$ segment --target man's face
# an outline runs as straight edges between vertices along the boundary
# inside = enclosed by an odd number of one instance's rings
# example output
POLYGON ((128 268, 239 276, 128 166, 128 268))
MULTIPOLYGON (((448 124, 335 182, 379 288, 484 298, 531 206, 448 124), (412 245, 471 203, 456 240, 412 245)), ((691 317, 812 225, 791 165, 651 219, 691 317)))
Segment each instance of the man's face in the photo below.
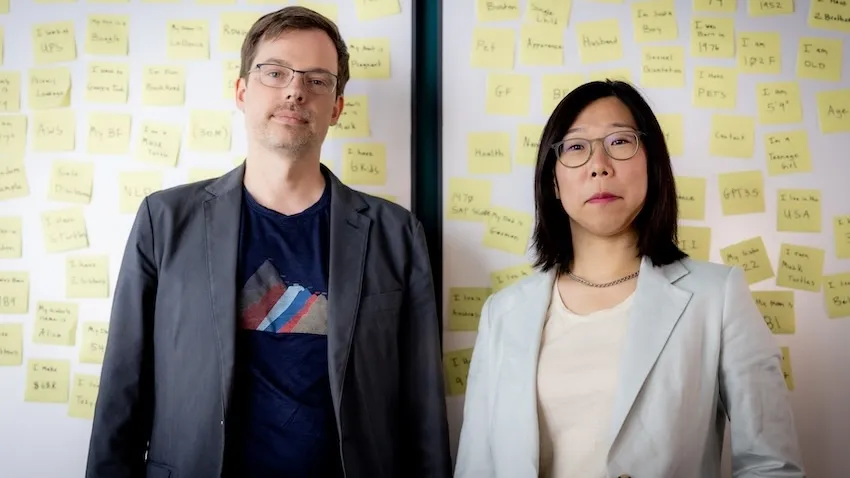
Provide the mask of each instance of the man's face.
POLYGON ((238 80, 236 88, 237 107, 244 113, 248 139, 264 149, 285 152, 291 157, 300 157, 313 150, 319 151, 330 126, 336 124, 343 108, 343 98, 336 93, 337 53, 334 45, 329 36, 321 30, 288 30, 272 41, 260 41, 248 78, 238 80), (331 81, 327 86, 323 81, 331 81), (292 72, 297 70, 308 73, 292 72))

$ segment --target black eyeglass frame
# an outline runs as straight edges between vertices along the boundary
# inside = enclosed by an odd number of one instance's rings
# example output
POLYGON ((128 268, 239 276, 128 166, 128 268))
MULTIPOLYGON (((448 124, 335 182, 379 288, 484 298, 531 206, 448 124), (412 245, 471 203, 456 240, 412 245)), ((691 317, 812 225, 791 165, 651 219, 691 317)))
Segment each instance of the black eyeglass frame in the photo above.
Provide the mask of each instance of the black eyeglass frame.
POLYGON ((315 94, 321 95, 330 94, 337 90, 339 76, 324 70, 299 70, 277 63, 256 63, 250 72, 256 71, 262 73, 262 68, 268 66, 286 69, 293 72, 292 75, 287 83, 283 85, 267 85, 260 77, 260 82, 265 86, 273 88, 284 88, 290 85, 294 78, 300 74, 301 80, 305 87, 315 94), (313 86, 307 83, 307 74, 319 74, 328 75, 333 78, 333 84, 327 92, 318 92, 314 91, 313 86))
POLYGON ((642 136, 646 136, 645 132, 632 130, 621 130, 612 132, 602 137, 589 139, 585 138, 573 138, 565 139, 555 143, 550 146, 555 153, 557 161, 565 167, 572 169, 580 168, 587 164, 593 155, 593 144, 598 141, 603 141, 603 149, 608 157, 617 161, 627 161, 631 159, 637 154, 640 149, 642 136), (589 145, 587 158, 580 165, 572 166, 566 164, 561 160, 561 156, 559 149, 565 142, 578 139, 588 141, 589 145), (635 135, 635 150, 628 158, 617 158, 612 156, 605 145, 604 140, 610 136, 624 133, 630 133, 635 135))

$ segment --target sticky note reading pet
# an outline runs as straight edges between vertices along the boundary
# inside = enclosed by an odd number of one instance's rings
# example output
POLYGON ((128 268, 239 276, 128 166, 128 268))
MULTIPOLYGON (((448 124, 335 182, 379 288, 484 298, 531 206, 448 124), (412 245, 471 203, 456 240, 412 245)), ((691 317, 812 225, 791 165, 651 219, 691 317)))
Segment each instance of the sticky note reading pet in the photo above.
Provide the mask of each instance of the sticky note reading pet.
POLYGON ((27 370, 24 401, 29 402, 58 403, 66 403, 69 397, 70 367, 70 362, 66 360, 34 359, 28 359, 27 364, 27 370))
POLYGON ((22 255, 22 220, 20 216, 0 216, 0 259, 5 259, 20 258, 22 255))
POLYGON ((192 110, 190 118, 189 148, 195 151, 206 152, 226 152, 231 150, 231 136, 232 114, 230 110, 192 110))
POLYGON ((487 77, 486 92, 486 114, 493 115, 527 116, 529 112, 529 106, 531 83, 530 76, 522 74, 500 74, 492 73, 487 77))
POLYGON ((520 46, 519 63, 526 66, 561 66, 564 61, 563 29, 559 27, 534 23, 527 23, 520 28, 520 46))
POLYGON ((35 64, 48 64, 74 61, 76 58, 76 47, 73 21, 56 22, 39 24, 32 26, 32 44, 34 60, 35 64))
POLYGON ((678 156, 684 154, 684 139, 683 118, 682 114, 658 114, 657 118, 662 129, 670 156, 678 156))
POLYGON ((675 14, 675 3, 671 0, 654 0, 637 2, 631 4, 634 38, 637 43, 671 41, 678 39, 678 26, 675 14))
POLYGON ((519 0, 476 0, 476 15, 478 22, 484 23, 489 22, 501 22, 520 18, 520 13, 519 0))
POLYGON ((28 104, 31 109, 45 109, 66 107, 70 105, 71 78, 69 69, 65 67, 58 67, 54 68, 48 68, 30 69, 28 80, 29 85, 28 98, 28 104))
POLYGON ((0 366, 20 366, 23 362, 23 325, 20 323, 0 323, 0 366))
POLYGON ((129 34, 129 15, 89 15, 86 33, 85 53, 93 55, 125 56, 128 54, 129 34))
POLYGON ((685 52, 684 47, 670 46, 643 47, 642 58, 641 82, 645 87, 654 88, 677 88, 685 86, 685 52))
POLYGON ((811 0, 808 18, 808 25, 813 28, 850 33, 850 3, 842 0, 811 0))
POLYGON ((774 271, 766 251, 762 237, 755 237, 731 245, 721 249, 720 253, 723 263, 729 266, 735 266, 739 267, 743 270, 748 284, 753 284, 774 277, 774 271))
POLYGON ((571 10, 571 0, 527 0, 525 17, 527 22, 563 28, 567 26, 571 10))
POLYGON ((444 365, 447 395, 452 396, 463 395, 466 391, 467 381, 473 349, 469 348, 445 353, 444 356, 444 365))
POLYGON ((66 298, 109 298, 109 273, 108 269, 109 259, 107 255, 68 255, 66 259, 66 298))
POLYGON ((676 176, 675 180, 679 217, 679 219, 690 220, 704 220, 705 216, 705 205, 706 179, 699 177, 688 177, 676 176))
POLYGON ((27 135, 27 115, 4 115, 0 116, 0 156, 19 158, 23 158, 26 150, 27 135))
POLYGON ((622 44, 622 38, 618 19, 608 19, 579 23, 576 27, 576 32, 581 62, 585 64, 616 61, 623 57, 622 44))
POLYGON ((144 105, 153 106, 183 106, 185 99, 185 69, 181 66, 147 66, 143 72, 143 80, 142 101, 144 105))
POLYGON ((716 109, 734 109, 736 105, 737 91, 737 73, 735 68, 727 67, 696 67, 694 71, 693 104, 698 107, 716 109))
POLYGON ((759 117, 759 122, 763 124, 773 124, 794 123, 802 121, 802 104, 800 93, 799 84, 795 82, 772 82, 757 84, 756 93, 759 117))
POLYGON ((735 13, 737 6, 737 0, 693 0, 693 10, 697 12, 729 13, 735 13))
POLYGON ((29 273, 25 271, 2 271, 0 274, 0 314, 26 314, 28 311, 29 297, 29 273))
POLYGON ((102 364, 108 339, 109 322, 97 322, 92 321, 81 324, 81 342, 79 350, 79 359, 81 363, 102 364))
POLYGON ((490 181, 480 179, 462 178, 449 178, 449 194, 446 215, 448 219, 481 222, 487 220, 491 203, 492 185, 490 181))
POLYGON ((76 332, 78 320, 78 306, 75 302, 38 301, 37 306, 36 318, 33 328, 33 334, 32 339, 34 343, 49 345, 74 346, 76 341, 76 332))
POLYGON ((52 201, 67 202, 79 204, 91 204, 94 173, 94 164, 90 162, 57 160, 52 162, 49 189, 47 197, 52 201))
POLYGON ((735 56, 734 18, 699 16, 691 20, 691 56, 699 58, 730 58, 735 56))
POLYGON ((755 119, 749 116, 716 114, 712 116, 709 149, 710 154, 714 156, 741 158, 749 158, 753 156, 755 141, 755 119))
POLYGON ((91 154, 102 154, 117 155, 129 153, 131 133, 131 115, 122 113, 91 112, 89 118, 87 152, 91 154))
POLYGON ((526 264, 510 267, 491 272, 490 276, 491 288, 494 293, 532 274, 533 271, 530 265, 526 264))
POLYGON ((62 252, 84 248, 88 247, 88 241, 86 223, 81 208, 76 207, 41 212, 41 220, 45 246, 48 253, 62 252))
POLYGON ((132 214, 136 213, 142 200, 153 192, 162 189, 163 179, 163 174, 158 171, 124 171, 119 174, 119 212, 122 214, 132 214))
MULTIPOLYGON (((781 38, 778 32, 742 32, 738 34, 737 51, 738 65, 740 73, 773 74, 781 74, 781 38)), ((760 0, 759 3, 769 3, 760 0)))
POLYGON ((803 37, 799 40, 796 69, 798 78, 828 81, 840 81, 843 50, 841 40, 819 37, 803 37))
POLYGON ((505 174, 511 172, 511 139, 509 133, 485 132, 468 133, 467 144, 467 165, 469 174, 505 174))
POLYGON ((241 65, 239 60, 227 60, 223 62, 222 74, 223 82, 222 97, 227 100, 233 100, 236 92, 236 85, 239 78, 241 65))
POLYGON ((357 16, 359 21, 367 21, 399 14, 401 11, 399 0, 363 0, 355 3, 357 16))
POLYGON ((485 287, 454 287, 449 289, 449 330, 454 331, 477 331, 483 305, 486 300, 492 292, 492 289, 485 287))
POLYGON ((821 249, 805 246, 786 244, 781 244, 776 284, 781 287, 816 292, 821 290, 825 252, 821 249))
POLYGON ((350 77, 353 79, 385 79, 390 78, 391 74, 390 63, 390 41, 386 38, 362 38, 349 41, 348 47, 350 56, 350 77))
POLYGON ((547 74, 542 76, 542 107, 545 114, 551 113, 568 93, 586 82, 586 78, 584 74, 568 73, 563 74, 547 74))
POLYGON ((821 232, 821 191, 813 189, 785 189, 779 188, 777 192, 777 230, 781 232, 821 232))
POLYGON ((0 162, 0 200, 10 199, 24 197, 29 194, 29 188, 23 159, 13 159, 0 162))
POLYGON ((93 419, 99 388, 99 377, 95 375, 76 373, 78 374, 74 374, 70 395, 70 401, 68 411, 68 416, 74 418, 89 419, 93 419))
POLYGON ((536 165, 540 140, 544 126, 541 124, 519 124, 517 130, 516 146, 515 149, 516 163, 521 165, 532 166, 536 165))
POLYGON ((17 71, 4 71, 0 73, 0 112, 16 112, 20 110, 21 88, 21 74, 17 71))
POLYGON ((220 14, 219 51, 223 52, 236 53, 240 52, 243 43, 246 36, 252 25, 256 22, 259 17, 258 13, 248 12, 231 12, 233 11, 220 14))
POLYGON ((807 133, 806 130, 796 130, 766 134, 764 142, 767 160, 768 175, 773 176, 785 174, 808 172, 812 171, 812 164, 807 133))
POLYGON ((827 275, 823 277, 824 287, 824 297, 828 318, 845 318, 850 317, 850 273, 839 273, 841 274, 827 275))
POLYGON ((829 133, 850 132, 850 88, 838 90, 823 91, 817 92, 817 108, 818 112, 820 129, 822 133, 829 133))
POLYGON ((836 257, 840 259, 846 259, 850 258, 850 215, 838 215, 833 218, 833 223, 836 257))
POLYGON ((367 95, 351 95, 345 97, 343 110, 338 120, 336 125, 329 127, 328 136, 332 138, 367 138, 371 136, 369 105, 369 100, 367 95))
POLYGON ((763 175, 761 171, 743 171, 741 172, 723 173, 718 175, 718 181, 722 210, 724 215, 733 215, 765 212, 765 208, 763 175))
POLYGON ((165 166, 173 167, 177 164, 182 136, 182 130, 180 126, 175 124, 165 123, 150 121, 144 121, 141 128, 141 132, 136 148, 136 159, 143 162, 165 166))
POLYGON ((170 60, 209 60, 209 33, 208 22, 205 20, 175 20, 168 21, 166 29, 166 57, 170 60))
POLYGON ((378 186, 385 185, 387 180, 387 167, 385 145, 381 143, 351 143, 343 147, 342 176, 346 184, 378 186))
POLYGON ((791 334, 795 333, 796 327, 795 328, 796 319, 794 303, 794 291, 753 291, 752 293, 754 300, 762 315, 766 324, 773 334, 791 334))
POLYGON ((54 110, 40 110, 32 113, 33 127, 33 141, 32 150, 36 152, 58 152, 73 151, 76 146, 76 125, 75 110, 69 109, 56 109, 54 110))
POLYGON ((695 226, 678 226, 678 247, 684 252, 694 259, 705 261, 709 261, 711 238, 711 230, 709 227, 695 226))
POLYGON ((93 103, 116 104, 123 104, 128 101, 129 81, 129 65, 125 63, 118 63, 94 62, 89 64, 87 71, 87 78, 85 90, 85 98, 87 102, 93 103))
POLYGON ((533 219, 532 215, 524 212, 502 207, 492 207, 490 215, 487 220, 483 241, 484 246, 503 251, 511 254, 524 255, 527 249, 532 227, 533 219))
POLYGON ((793 377, 791 363, 790 352, 789 347, 785 346, 780 347, 782 357, 781 364, 781 368, 783 375, 785 379, 786 385, 789 391, 793 391, 795 387, 793 377))
POLYGON ((473 32, 470 62, 474 68, 495 69, 512 69, 514 65, 516 35, 514 29, 508 28, 499 28, 477 27, 473 32))
POLYGON ((748 15, 755 17, 760 17, 778 15, 792 14, 794 11, 794 0, 771 0, 767 1, 763 0, 748 0, 748 15))

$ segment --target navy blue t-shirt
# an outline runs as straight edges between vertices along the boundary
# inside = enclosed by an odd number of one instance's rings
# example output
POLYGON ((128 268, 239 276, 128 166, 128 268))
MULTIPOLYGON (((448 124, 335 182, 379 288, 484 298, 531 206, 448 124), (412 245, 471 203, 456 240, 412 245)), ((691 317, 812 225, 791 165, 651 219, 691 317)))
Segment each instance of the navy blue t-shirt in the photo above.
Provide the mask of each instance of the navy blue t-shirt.
POLYGON ((325 191, 318 202, 299 214, 287 216, 260 205, 243 188, 243 208, 240 228, 238 314, 235 373, 232 404, 228 416, 228 434, 226 448, 227 474, 240 477, 322 478, 339 476, 339 449, 328 375, 327 327, 329 248, 330 181, 326 181, 325 191))

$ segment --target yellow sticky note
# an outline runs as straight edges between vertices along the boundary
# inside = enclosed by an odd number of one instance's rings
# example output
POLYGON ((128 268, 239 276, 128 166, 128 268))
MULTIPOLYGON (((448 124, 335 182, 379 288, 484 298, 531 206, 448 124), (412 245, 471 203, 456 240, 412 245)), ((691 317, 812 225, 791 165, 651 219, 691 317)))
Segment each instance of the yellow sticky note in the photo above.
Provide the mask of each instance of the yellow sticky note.
POLYGON ((129 152, 131 134, 131 115, 122 113, 92 112, 89 117, 87 152, 91 154, 103 154, 116 155, 125 154, 129 152))
POLYGON ((401 9, 399 0, 360 0, 355 3, 357 18, 361 21, 367 21, 394 15, 401 13, 401 9))
POLYGON ((819 91, 816 97, 820 129, 822 133, 827 133, 850 132, 850 88, 837 90, 819 91))
POLYGON ((735 56, 734 18, 727 17, 695 16, 691 22, 691 56, 702 58, 730 58, 735 56))
POLYGON ((223 98, 232 101, 235 97, 236 89, 236 84, 239 78, 241 65, 239 60, 227 60, 222 63, 223 93, 223 98))
POLYGON ((24 197, 29 195, 29 189, 24 162, 22 158, 0 161, 0 201, 4 200, 24 197))
POLYGON ((813 171, 807 131, 802 130, 766 133, 764 142, 767 161, 768 176, 774 176, 784 174, 809 172, 813 171))
POLYGON ((509 267, 491 272, 490 275, 491 288, 494 293, 526 277, 530 276, 533 272, 532 267, 528 264, 521 264, 521 265, 509 267))
POLYGON ((162 189, 163 179, 163 174, 158 171, 124 171, 119 174, 119 212, 122 214, 132 214, 136 213, 142 200, 151 193, 162 189))
POLYGON ((28 98, 28 104, 31 109, 45 109, 65 107, 70 106, 71 79, 70 70, 66 67, 58 67, 54 68, 46 68, 30 69, 28 81, 29 85, 28 98))
POLYGON ((675 183, 677 195, 678 213, 679 219, 688 220, 697 220, 701 221, 705 219, 705 207, 706 179, 701 177, 691 177, 675 176, 675 183))
POLYGON ((16 114, 14 115, 4 115, 0 116, 0 156, 19 158, 23 158, 25 154, 27 141, 27 115, 16 114))
POLYGON ((581 61, 584 64, 614 61, 623 58, 622 45, 622 38, 618 19, 613 19, 602 20, 579 23, 576 28, 577 39, 581 61))
POLYGON ((766 324, 773 334, 791 334, 795 333, 796 317, 794 303, 794 291, 753 291, 752 295, 755 302, 763 317, 766 324))
POLYGON ((657 119, 662 129, 670 156, 678 156, 684 154, 684 133, 683 118, 682 114, 674 113, 676 114, 658 114, 657 119))
POLYGON ((19 216, 0 216, 0 259, 5 259, 20 258, 22 255, 22 218, 19 216))
POLYGON ((52 164, 47 198, 52 201, 67 202, 79 204, 91 204, 94 174, 94 164, 90 162, 55 160, 52 164))
POLYGON ((544 114, 550 114, 567 94, 587 81, 586 75, 578 73, 567 73, 563 74, 546 74, 542 76, 542 106, 544 114))
POLYGON ((821 232, 821 191, 814 189, 795 189, 779 188, 777 192, 777 231, 784 232, 821 232))
POLYGON ((531 81, 530 76, 523 74, 490 73, 487 78, 486 89, 486 115, 504 115, 525 116, 529 115, 531 81))
POLYGON ((760 17, 777 15, 792 14, 794 11, 794 0, 748 0, 748 15, 756 17, 760 17))
POLYGON ((450 396, 456 396, 465 394, 467 385, 467 381, 473 350, 472 348, 468 348, 444 353, 444 366, 446 385, 446 393, 450 396))
POLYGON ((108 298, 110 286, 108 267, 110 258, 106 255, 68 255, 66 259, 66 298, 108 298))
POLYGON ((515 151, 516 163, 521 165, 536 166, 540 141, 544 125, 542 124, 519 124, 517 130, 517 135, 515 151))
POLYGON ((800 37, 797 55, 796 73, 799 78, 828 81, 840 81, 843 55, 842 40, 819 37, 800 37))
POLYGON ((655 46, 653 47, 644 47, 642 54, 642 69, 641 82, 645 87, 654 88, 680 88, 685 86, 685 48, 678 46, 655 46))
POLYGON ((235 53, 240 52, 244 40, 249 30, 258 19, 260 14, 252 12, 236 12, 230 11, 220 14, 219 50, 222 52, 235 53))
POLYGON ((843 318, 850 317, 850 273, 838 273, 840 274, 827 275, 823 277, 824 285, 824 297, 828 318, 843 318))
POLYGON ((815 28, 850 33, 850 3, 844 0, 811 0, 808 18, 808 26, 815 28))
POLYGON ((192 110, 190 116, 189 148, 195 151, 207 152, 226 151, 230 151, 231 145, 232 112, 228 110, 192 110))
POLYGON ((451 220, 460 220, 481 222, 486 221, 491 203, 492 191, 492 185, 490 181, 480 179, 462 178, 450 178, 448 199, 446 203, 446 217, 451 220))
POLYGON ((564 47, 563 42, 564 30, 560 27, 535 23, 525 23, 520 30, 520 42, 519 63, 525 66, 559 66, 564 64, 564 47))
POLYGON ((761 171, 743 171, 718 174, 718 184, 721 197, 722 210, 724 215, 732 215, 764 212, 765 208, 763 175, 761 171))
POLYGON ((336 124, 330 127, 328 131, 328 137, 333 138, 367 138, 371 136, 369 105, 369 99, 367 95, 351 95, 345 97, 343 110, 336 124))
POLYGON ((20 366, 23 362, 23 325, 20 323, 0 323, 0 366, 20 366))
POLYGON ((648 42, 671 41, 678 39, 678 27, 675 12, 675 2, 671 0, 654 0, 637 2, 631 4, 632 17, 635 41, 641 43, 648 42))
POLYGON ((511 139, 509 133, 489 132, 474 132, 467 135, 467 169, 470 174, 508 174, 511 170, 511 139))
POLYGON ((693 10, 697 12, 731 13, 735 13, 737 8, 737 4, 736 0, 693 0, 693 10))
POLYGON ((351 185, 362 185, 381 186, 386 184, 387 178, 386 146, 381 143, 350 143, 343 147, 343 181, 351 185))
MULTIPOLYGON (((5 53, 4 43, 5 35, 4 30, 2 26, 0 26, 0 65, 2 65, 3 61, 4 51, 5 53)), ((0 9, 2 9, 2 6, 0 6, 0 9)))
POLYGON ((493 291, 488 287, 453 287, 449 289, 449 311, 448 328, 452 331, 477 331, 482 308, 486 300, 493 291))
POLYGON ((129 85, 129 65, 125 63, 116 63, 95 62, 88 64, 85 98, 86 102, 93 103, 116 104, 122 104, 127 103, 128 99, 129 85))
POLYGON ((33 113, 33 143, 32 150, 36 152, 54 152, 73 151, 76 147, 76 126, 75 111, 71 109, 56 109, 52 110, 40 110, 33 113))
POLYGON ((324 16, 333 22, 338 23, 339 11, 338 4, 332 3, 298 0, 297 4, 308 8, 324 16))
POLYGON ((521 14, 519 4, 519 0, 476 0, 476 15, 478 22, 484 23, 487 22, 500 22, 519 19, 521 14))
POLYGON ((173 66, 149 66, 144 69, 143 74, 143 80, 142 101, 144 105, 153 106, 183 106, 185 99, 185 69, 181 66, 173 66))
POLYGON ((79 249, 88 248, 87 228, 81 207, 72 207, 63 209, 45 211, 41 213, 41 221, 45 247, 48 253, 63 252, 79 249))
POLYGON ((838 215, 833 218, 833 223, 836 257, 840 259, 850 259, 850 214, 846 215, 838 215))
POLYGON ((109 326, 109 322, 98 322, 90 321, 82 323, 81 328, 81 342, 79 350, 79 359, 81 363, 102 364, 108 337, 109 326))
POLYGON ((789 347, 785 346, 780 347, 782 357, 781 364, 781 368, 783 375, 785 379, 786 385, 789 391, 793 391, 795 388, 792 371, 790 353, 789 347))
POLYGON ((85 53, 92 55, 126 56, 128 54, 129 36, 129 15, 115 15, 117 14, 105 15, 89 15, 86 33, 85 53))
POLYGON ((167 43, 166 50, 166 57, 170 60, 209 60, 209 33, 208 22, 205 20, 173 20, 167 22, 167 26, 166 39, 167 43))
POLYGON ((738 37, 737 48, 738 68, 741 73, 772 74, 781 74, 782 65, 781 38, 779 32, 739 32, 738 37))
POLYGON ((165 166, 175 167, 179 157, 182 134, 182 128, 177 124, 149 121, 142 121, 141 132, 138 139, 135 154, 136 159, 143 162, 165 166))
POLYGON ((32 339, 33 343, 52 345, 74 346, 76 342, 76 334, 79 310, 78 305, 73 302, 45 301, 38 301, 32 339))
POLYGON ((797 82, 782 81, 780 82, 758 83, 756 87, 756 93, 759 117, 759 122, 763 124, 777 124, 802 122, 802 104, 799 85, 797 82))
POLYGON ((37 24, 32 27, 32 44, 34 59, 34 63, 38 65, 74 61, 76 58, 76 47, 73 21, 61 21, 57 22, 37 24))
POLYGON ((632 79, 631 73, 628 68, 613 68, 615 69, 610 69, 594 71, 589 73, 589 81, 604 81, 608 80, 615 81, 621 81, 629 83, 634 83, 632 79))
POLYGON ((27 364, 27 370, 24 401, 29 402, 60 403, 68 402, 70 383, 70 362, 66 360, 34 359, 28 359, 27 364))
POLYGON ((484 246, 503 251, 511 254, 524 255, 527 250, 532 229, 533 219, 532 215, 521 211, 502 207, 491 207, 482 243, 484 246))
POLYGON ((212 168, 193 168, 189 170, 188 177, 188 182, 196 182, 219 177, 226 173, 226 170, 222 169, 212 168))
POLYGON ((30 284, 29 286, 29 273, 25 271, 0 271, 0 314, 26 314, 28 311, 30 284))
POLYGON ((720 250, 720 255, 723 263, 729 266, 739 266, 743 271, 748 284, 753 284, 774 277, 774 272, 763 241, 762 237, 754 237, 728 246, 720 250))
POLYGON ((17 112, 20 110, 21 88, 21 76, 19 71, 0 71, 0 112, 17 112))
POLYGON ((697 226, 678 226, 678 247, 684 252, 694 259, 704 261, 708 261, 710 256, 711 230, 709 227, 697 226))
POLYGON ((695 67, 694 72, 693 105, 702 108, 725 109, 732 109, 736 108, 737 88, 737 72, 735 67, 695 67))
POLYGON ((749 158, 753 156, 755 140, 755 120, 752 116, 733 115, 713 114, 711 121, 711 127, 709 151, 711 155, 740 158, 749 158))
POLYGON ((0 0, 0 14, 8 14, 9 12, 9 6, 10 0, 0 0))
POLYGON ((68 411, 68 416, 74 418, 89 419, 93 419, 99 388, 99 377, 96 375, 76 373, 74 376, 70 394, 70 401, 68 411))
POLYGON ((554 26, 562 28, 566 27, 569 21, 572 0, 529 0, 526 4, 526 12, 525 17, 527 22, 535 23, 550 26, 554 26))
POLYGON ((385 79, 390 78, 391 74, 390 63, 390 41, 386 38, 362 38, 349 41, 348 46, 350 57, 350 77, 353 79, 385 79))
POLYGON ((816 292, 820 291, 823 277, 823 267, 825 254, 823 250, 818 248, 781 243, 776 284, 781 287, 816 292))

